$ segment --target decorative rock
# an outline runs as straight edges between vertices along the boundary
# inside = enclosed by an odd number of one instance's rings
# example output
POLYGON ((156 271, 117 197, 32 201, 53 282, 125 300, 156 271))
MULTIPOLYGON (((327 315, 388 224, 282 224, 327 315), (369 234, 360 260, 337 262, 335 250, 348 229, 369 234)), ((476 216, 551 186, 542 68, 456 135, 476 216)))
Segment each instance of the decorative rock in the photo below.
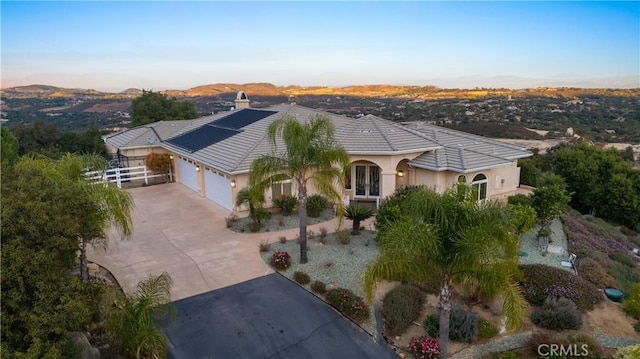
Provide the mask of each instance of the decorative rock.
POLYGON ((396 340, 398 341, 402 338, 400 336, 396 336, 395 339, 396 340))

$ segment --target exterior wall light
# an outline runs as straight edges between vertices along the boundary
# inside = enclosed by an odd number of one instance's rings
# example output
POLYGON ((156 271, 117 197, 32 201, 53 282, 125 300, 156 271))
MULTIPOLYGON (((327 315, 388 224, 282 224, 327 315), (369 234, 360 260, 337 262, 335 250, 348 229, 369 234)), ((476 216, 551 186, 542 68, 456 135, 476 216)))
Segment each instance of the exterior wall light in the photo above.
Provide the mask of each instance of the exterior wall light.
POLYGON ((402 177, 404 176, 404 172, 402 170, 398 170, 400 171, 397 171, 397 175, 398 177, 402 177))
POLYGON ((232 188, 235 188, 236 186, 236 182, 235 180, 231 180, 230 184, 232 188))
POLYGON ((172 160, 174 159, 174 155, 172 154, 169 156, 171 161, 172 160))
POLYGON ((198 164, 196 167, 196 171, 199 172, 200 171, 200 167, 198 164))

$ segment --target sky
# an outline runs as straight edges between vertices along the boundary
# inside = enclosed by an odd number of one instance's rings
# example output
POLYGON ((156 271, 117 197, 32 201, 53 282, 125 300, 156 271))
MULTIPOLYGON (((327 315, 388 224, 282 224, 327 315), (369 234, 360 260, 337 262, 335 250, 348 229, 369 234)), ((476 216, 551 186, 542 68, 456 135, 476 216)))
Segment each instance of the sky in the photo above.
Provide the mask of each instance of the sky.
POLYGON ((360 84, 431 85, 442 87, 512 87, 575 85, 590 87, 640 87, 640 1, 616 2, 434 2, 430 1, 350 2, 220 2, 216 1, 130 2, 21 2, 1 1, 0 6, 1 88, 35 84, 114 91, 130 88, 161 89, 184 89, 212 83, 270 82, 278 86, 344 86, 360 84))

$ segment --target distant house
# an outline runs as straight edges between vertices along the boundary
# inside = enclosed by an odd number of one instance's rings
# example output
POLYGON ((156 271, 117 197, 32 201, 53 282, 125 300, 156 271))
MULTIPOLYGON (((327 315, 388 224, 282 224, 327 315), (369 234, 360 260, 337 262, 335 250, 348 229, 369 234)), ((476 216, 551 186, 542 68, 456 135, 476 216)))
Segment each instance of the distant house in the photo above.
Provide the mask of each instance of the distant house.
MULTIPOLYGON (((247 185, 249 172, 253 159, 272 150, 265 131, 271 122, 285 114, 304 122, 317 112, 326 116, 334 123, 336 139, 343 145, 350 156, 351 165, 343 192, 345 200, 377 201, 391 194, 399 187, 416 184, 427 185, 443 191, 462 181, 477 188, 478 200, 502 200, 516 191, 519 185, 520 169, 517 165, 517 159, 533 155, 523 148, 483 137, 428 124, 414 123, 403 125, 371 115, 363 116, 355 119, 291 104, 284 104, 262 109, 251 109, 245 93, 239 92, 234 110, 192 120, 156 122, 105 137, 108 152, 126 159, 137 158, 137 163, 127 162, 131 166, 143 163, 143 156, 150 152, 164 152, 172 155, 176 181, 234 213, 244 212, 244 208, 234 206, 237 191, 247 185)), ((295 184, 285 180, 266 192, 267 206, 275 198, 284 194, 295 194, 295 184)))

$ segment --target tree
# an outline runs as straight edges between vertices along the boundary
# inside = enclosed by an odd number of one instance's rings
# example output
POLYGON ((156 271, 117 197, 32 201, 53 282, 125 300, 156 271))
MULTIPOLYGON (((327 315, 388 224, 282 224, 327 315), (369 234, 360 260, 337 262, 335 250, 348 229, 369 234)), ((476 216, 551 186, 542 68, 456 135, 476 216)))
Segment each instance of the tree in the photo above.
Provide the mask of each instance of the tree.
POLYGON ((360 222, 369 218, 373 215, 373 211, 371 208, 360 205, 350 205, 344 209, 344 213, 345 217, 353 221, 352 230, 351 234, 356 235, 360 234, 360 222))
POLYGON ((566 185, 563 178, 556 174, 552 173, 547 173, 542 177, 540 186, 534 189, 532 197, 532 206, 535 210, 538 218, 542 224, 540 231, 540 235, 547 230, 549 222, 558 217, 565 209, 571 198, 571 197, 566 191, 566 185))
POLYGON ((172 279, 166 272, 156 276, 152 276, 138 283, 137 290, 135 294, 128 294, 120 293, 116 302, 116 306, 108 313, 106 322, 109 335, 128 356, 134 356, 138 359, 143 358, 162 358, 166 357, 167 340, 163 333, 156 327, 155 321, 168 314, 172 314, 172 310, 170 293, 172 285, 172 279))
POLYGON ((87 216, 92 216, 95 206, 92 198, 79 188, 78 182, 64 175, 51 159, 40 157, 22 157, 10 168, 3 167, 1 205, 1 231, 2 303, 2 357, 20 357, 20 353, 33 357, 63 358, 67 332, 82 329, 92 317, 86 292, 92 286, 84 285, 70 273, 74 266, 79 238, 88 230, 85 226, 87 216))
POLYGON ((70 154, 65 154, 61 160, 53 162, 53 166, 59 173, 59 177, 73 181, 78 188, 92 204, 92 210, 80 218, 83 223, 83 230, 78 236, 80 255, 80 269, 82 280, 86 283, 89 279, 87 267, 86 250, 87 245, 94 245, 106 246, 108 241, 107 228, 112 226, 118 229, 127 237, 131 234, 132 224, 130 211, 134 204, 130 194, 121 190, 111 183, 98 185, 88 182, 83 175, 87 171, 98 171, 106 169, 106 161, 98 155, 86 155, 82 156, 70 154))
MULTIPOLYGON (((430 279, 435 273, 441 280, 439 301, 440 311, 440 340, 443 358, 447 358, 450 313, 452 308, 452 285, 458 285, 475 288, 478 294, 488 298, 501 296, 508 325, 513 328, 518 325, 523 315, 525 301, 515 279, 519 273, 517 268, 519 248, 519 240, 513 229, 508 210, 495 202, 477 203, 470 188, 462 185, 441 194, 425 187, 411 189, 404 201, 399 202, 400 213, 399 217, 383 226, 378 238, 380 249, 379 257, 366 269, 364 277, 364 290, 370 301, 377 282, 384 279, 405 281, 430 279)), ((398 201, 386 201, 396 207, 398 201)))
POLYGON ((132 101, 132 125, 133 127, 164 120, 184 120, 198 118, 199 116, 193 103, 185 101, 178 101, 175 97, 169 98, 167 95, 151 91, 143 90, 143 94, 132 101))
POLYGON ((349 157, 344 148, 334 140, 334 127, 329 119, 321 115, 312 116, 307 122, 301 123, 294 117, 285 115, 270 124, 267 130, 268 139, 273 147, 273 153, 266 155, 262 155, 253 161, 249 175, 249 187, 260 189, 262 192, 276 183, 290 179, 297 185, 298 197, 300 241, 300 262, 305 264, 308 260, 307 255, 307 215, 306 204, 308 190, 307 186, 311 180, 318 191, 341 206, 341 193, 339 189, 343 188, 344 172, 349 165, 349 157), (283 140, 284 151, 277 152, 277 139, 283 140))
POLYGON ((12 165, 18 158, 19 145, 18 140, 14 134, 10 130, 3 126, 0 130, 1 135, 0 140, 0 152, 2 167, 6 167, 12 165))

